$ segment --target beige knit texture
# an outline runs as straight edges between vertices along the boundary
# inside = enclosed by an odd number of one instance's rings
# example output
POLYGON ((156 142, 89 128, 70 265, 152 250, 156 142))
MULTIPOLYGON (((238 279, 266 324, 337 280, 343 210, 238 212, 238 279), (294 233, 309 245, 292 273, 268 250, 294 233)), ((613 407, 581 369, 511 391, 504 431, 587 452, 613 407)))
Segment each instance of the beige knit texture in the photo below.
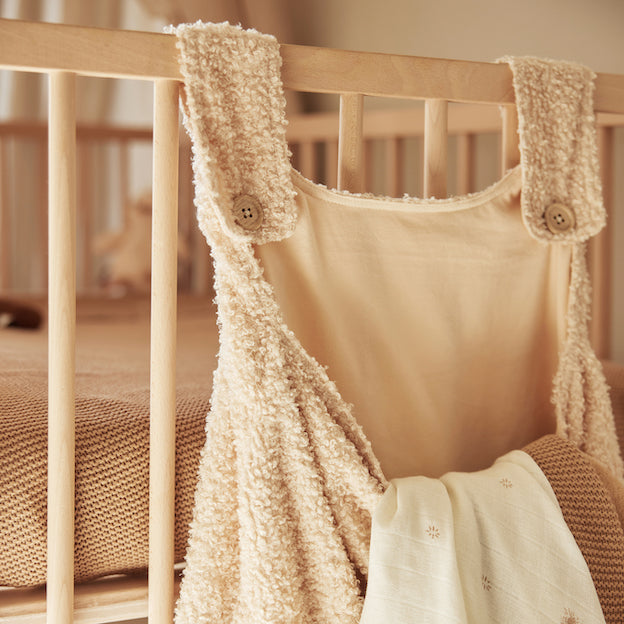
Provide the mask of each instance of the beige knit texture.
MULTIPOLYGON (((77 582, 113 573, 144 570, 148 563, 149 420, 149 299, 78 301, 76 404, 75 578, 77 582)), ((0 330, 0 586, 36 586, 46 582, 47 428, 47 333, 43 330, 28 332, 21 330, 0 330)), ((175 531, 175 559, 182 562, 185 553, 201 448, 205 440, 204 425, 210 397, 210 372, 213 367, 217 339, 210 320, 212 305, 206 300, 199 302, 180 301, 176 434, 175 531)))
MULTIPOLYGON (((358 622, 362 603, 358 577, 366 577, 371 513, 387 484, 370 445, 324 369, 306 352, 284 322, 271 287, 264 278, 252 245, 288 236, 296 222, 288 159, 278 43, 271 37, 225 24, 193 24, 176 29, 185 86, 185 122, 192 139, 199 225, 211 246, 214 260, 220 339, 219 361, 207 428, 207 443, 202 454, 186 568, 176 615, 176 623, 353 623, 358 622), (259 231, 249 232, 234 223, 230 213, 237 194, 252 194, 261 201, 266 219, 259 231)), ((555 394, 559 432, 621 474, 622 469, 604 377, 586 339, 589 291, 583 245, 572 240, 542 236, 549 242, 576 244, 566 338, 555 394)), ((540 195, 561 172, 554 166, 545 177, 529 177, 531 209, 543 213, 540 195)), ((521 83, 532 80, 530 72, 519 78, 518 102, 530 97, 543 130, 551 120, 550 109, 521 83)), ((524 151, 539 150, 549 135, 537 136, 520 144, 524 151)), ((585 161, 573 161, 592 188, 597 181, 585 161)), ((592 207, 587 208, 590 226, 586 226, 579 203, 579 227, 583 237, 593 230, 592 207)), ((575 133, 582 136, 590 119, 573 119, 575 133)))
POLYGON ((534 459, 550 483, 556 496, 565 520, 573 535, 588 565, 607 624, 620 624, 624 615, 624 532, 622 524, 624 518, 620 517, 614 499, 621 497, 624 490, 624 482, 613 480, 605 482, 593 467, 589 457, 580 452, 577 447, 555 435, 548 435, 522 449, 534 459))

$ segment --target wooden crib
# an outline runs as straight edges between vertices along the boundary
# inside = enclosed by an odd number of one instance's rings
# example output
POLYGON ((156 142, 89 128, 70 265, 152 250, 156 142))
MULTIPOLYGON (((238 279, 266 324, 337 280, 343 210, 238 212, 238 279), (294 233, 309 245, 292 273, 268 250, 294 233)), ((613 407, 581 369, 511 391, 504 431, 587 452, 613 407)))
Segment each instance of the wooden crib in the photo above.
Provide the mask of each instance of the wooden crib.
MULTIPOLYGON (((146 616, 154 623, 172 622, 177 576, 174 572, 173 537, 174 525, 176 305, 179 155, 180 149, 178 100, 180 81, 174 36, 0 20, 0 67, 49 74, 49 151, 48 310, 49 320, 48 563, 46 599, 41 589, 0 591, 0 622, 46 621, 50 623, 99 622, 146 616), (74 463, 76 247, 76 166, 75 75, 153 80, 154 86, 150 423, 150 476, 150 544, 149 577, 111 578, 75 587, 73 581, 74 463)), ((472 191, 473 136, 483 133, 501 133, 501 170, 507 170, 519 161, 511 71, 505 65, 353 52, 287 45, 282 46, 284 87, 298 91, 340 94, 339 124, 332 113, 291 119, 289 139, 294 153, 294 164, 308 177, 355 193, 371 190, 373 161, 372 140, 383 146, 384 187, 374 191, 389 195, 403 194, 404 146, 408 137, 423 137, 423 195, 445 197, 450 186, 456 194, 472 191), (418 117, 413 109, 363 113, 364 95, 424 101, 424 115, 418 117), (449 158, 447 136, 455 134, 453 167, 457 179, 448 185, 449 158)), ((600 128, 603 174, 608 202, 612 181, 610 170, 613 128, 622 124, 624 112, 624 76, 598 74, 595 102, 600 128)), ((607 355, 609 316, 609 248, 607 234, 594 243, 592 262, 595 285, 593 340, 600 355, 607 355)), ((206 270, 193 282, 198 290, 206 290, 206 270)), ((204 249, 197 245, 196 266, 207 261, 204 249)))

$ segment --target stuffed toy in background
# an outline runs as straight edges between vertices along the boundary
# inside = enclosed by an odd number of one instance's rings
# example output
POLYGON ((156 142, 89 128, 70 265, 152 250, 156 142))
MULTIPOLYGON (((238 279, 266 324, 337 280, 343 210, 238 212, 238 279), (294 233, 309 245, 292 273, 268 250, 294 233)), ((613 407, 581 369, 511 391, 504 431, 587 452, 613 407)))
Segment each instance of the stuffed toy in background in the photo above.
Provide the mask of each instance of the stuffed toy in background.
POLYGON ((42 319, 42 314, 32 305, 20 303, 14 300, 5 298, 0 298, 0 329, 7 328, 36 329, 41 325, 42 319))
MULTIPOLYGON (((100 284, 113 296, 121 296, 127 294, 146 294, 150 292, 151 272, 151 227, 152 207, 151 192, 145 192, 128 206, 125 229, 119 232, 110 232, 99 235, 95 240, 95 253, 105 257, 104 265, 100 278, 100 284)), ((178 233, 178 273, 184 273, 188 267, 190 256, 186 242, 178 233)))

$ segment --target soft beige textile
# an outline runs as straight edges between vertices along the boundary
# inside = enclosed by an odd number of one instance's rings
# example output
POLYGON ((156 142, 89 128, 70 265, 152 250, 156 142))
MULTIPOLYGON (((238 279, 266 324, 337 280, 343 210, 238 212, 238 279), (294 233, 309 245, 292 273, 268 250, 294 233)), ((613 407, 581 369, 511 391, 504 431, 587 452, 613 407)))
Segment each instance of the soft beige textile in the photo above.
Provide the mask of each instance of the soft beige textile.
MULTIPOLYGON (((569 188, 545 177, 535 177, 534 200, 520 203, 524 219, 542 215, 548 206, 539 201, 566 201, 571 193, 580 194, 574 205, 589 212, 578 216, 579 227, 540 244, 558 246, 558 251, 530 250, 531 228, 522 233, 511 193, 496 207, 507 181, 494 187, 475 232, 466 231, 479 203, 394 202, 391 211, 383 199, 352 198, 345 203, 360 202, 362 215, 353 215, 338 198, 349 195, 331 194, 331 208, 346 215, 342 228, 307 229, 315 189, 308 190, 291 174, 286 139, 279 48, 275 39, 254 31, 243 31, 228 24, 187 24, 176 28, 184 83, 185 122, 193 141, 198 221, 212 249, 220 324, 220 350, 177 622, 266 622, 266 623, 357 622, 362 604, 357 575, 366 576, 371 513, 387 483, 368 438, 359 427, 359 409, 380 378, 397 394, 420 384, 422 411, 413 417, 429 419, 421 438, 411 439, 413 456, 425 452, 437 471, 456 462, 476 462, 475 454, 464 449, 478 437, 440 431, 445 426, 459 425, 443 411, 445 404, 487 415, 485 428, 497 426, 493 433, 478 441, 479 456, 497 452, 487 447, 511 445, 511 440, 498 440, 508 428, 521 437, 553 429, 620 474, 623 473, 604 376, 587 340, 588 286, 584 241, 594 226, 592 194, 599 184, 595 164, 589 73, 562 63, 556 78, 569 87, 552 99, 548 72, 529 71, 514 83, 518 101, 529 101, 528 108, 521 107, 522 173, 539 161, 546 142, 562 167, 549 168, 551 174, 584 182, 569 188), (338 267, 362 259, 363 271, 380 271, 357 243, 359 231, 375 211, 404 226, 412 220, 411 247, 419 248, 430 222, 447 217, 434 278, 425 285, 418 279, 418 251, 405 255, 406 239, 389 251, 395 261, 390 273, 407 273, 418 296, 402 305, 404 291, 379 291, 379 299, 388 299, 387 307, 371 315, 384 323, 380 328, 364 322, 372 295, 363 288, 356 302, 349 301, 349 290, 361 288, 358 280, 338 267), (356 381, 334 384, 340 364, 313 358, 316 343, 335 342, 340 348, 343 330, 351 322, 358 331, 354 332, 359 353, 341 366, 356 381), (418 360, 419 345, 409 338, 411 321, 421 322, 412 306, 450 318, 446 327, 420 337, 426 355, 446 350, 445 362, 418 360), (488 258, 488 243, 501 252, 508 246, 527 268, 536 252, 533 278, 539 285, 504 281, 500 263, 512 274, 506 256, 488 258), (274 289, 293 263, 305 276, 311 251, 319 255, 324 275, 290 279, 287 304, 274 289), (341 325, 292 331, 289 311, 301 306, 313 310, 308 316, 314 326, 318 316, 341 318, 341 325), (300 234, 310 249, 297 256, 304 243, 291 246, 297 253, 268 265, 265 249, 289 247, 279 241, 300 234), (263 219, 251 230, 241 220, 237 207, 241 194, 262 208, 263 219), (482 366, 482 375, 503 368, 499 379, 474 389, 458 380, 482 366), (442 374, 456 356, 455 368, 429 398, 423 376, 442 374), (556 411, 549 419, 546 401, 549 377, 555 372, 554 351, 561 346, 553 396, 556 411), (456 241, 473 236, 484 241, 474 256, 464 254, 456 241), (563 272, 569 280, 567 296, 543 286, 563 272), (560 141, 549 130, 556 116, 575 140, 560 141), (489 295, 491 308, 478 324, 483 309, 472 308, 475 293, 489 295), (399 338, 388 348, 383 330, 388 323, 399 327, 399 338), (489 286, 472 287, 476 266, 493 281, 489 286), (353 240, 352 261, 336 253, 342 240, 353 240), (357 386, 365 399, 352 407, 347 388, 357 386), (522 418, 505 403, 529 399, 522 418), (402 357, 395 359, 391 348, 413 351, 412 367, 402 357), (323 289, 325 274, 337 273, 330 295, 323 289), (491 231, 504 223, 507 241, 498 241, 491 231), (511 352, 495 352, 499 340, 512 345, 511 352), (530 341, 514 345, 514 331, 530 341), (504 334, 501 327, 507 314, 513 317, 504 334), (442 311, 426 302, 444 300, 442 311), (535 409, 546 415, 536 427, 535 409), (463 330, 464 307, 471 332, 463 330), (498 302, 509 298, 519 309, 498 302), (378 356, 374 349, 383 344, 385 352, 378 356), (510 375, 513 360, 521 369, 510 375), (564 197, 548 192, 564 188, 564 197)), ((382 400, 365 426, 384 421, 394 409, 382 400)), ((379 238, 387 235, 385 227, 376 230, 379 238)), ((361 239, 374 241, 373 231, 361 239)))
MULTIPOLYGON (((147 568, 148 552, 149 358, 149 300, 87 300, 78 304, 76 402, 76 495, 75 574, 78 581, 106 574, 147 568)), ((0 329, 0 585, 17 586, 44 584, 46 577, 47 388, 47 336, 45 330, 31 331, 0 329)), ((176 560, 182 560, 186 547, 200 451, 205 439, 204 428, 217 347, 214 308, 209 300, 181 300, 179 327, 176 442, 176 560)))
POLYGON ((498 456, 556 429, 554 411, 550 401, 559 348, 564 337, 570 255, 569 246, 543 245, 529 237, 520 215, 520 171, 518 167, 493 187, 462 200, 434 201, 369 200, 324 190, 295 175, 299 221, 292 237, 256 248, 288 324, 308 352, 325 365, 371 441, 387 478, 415 475, 438 476, 451 470, 474 471, 490 465, 498 456))
POLYGON ((450 472, 439 479, 416 477, 393 480, 373 515, 369 577, 361 624, 409 624, 424 622, 432 624, 480 624, 494 622, 517 624, 528 622, 582 622, 586 624, 604 624, 605 620, 590 571, 560 509, 556 496, 540 468, 527 453, 515 450, 500 458, 488 469, 471 473, 450 472))

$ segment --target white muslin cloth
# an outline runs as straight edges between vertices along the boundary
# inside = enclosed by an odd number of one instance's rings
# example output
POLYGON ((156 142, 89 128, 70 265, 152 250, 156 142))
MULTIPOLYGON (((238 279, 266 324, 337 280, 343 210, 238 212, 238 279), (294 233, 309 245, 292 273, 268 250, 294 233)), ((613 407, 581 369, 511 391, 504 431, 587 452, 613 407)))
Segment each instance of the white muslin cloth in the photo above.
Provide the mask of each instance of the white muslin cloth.
POLYGON ((549 482, 531 457, 523 451, 512 451, 499 459, 488 469, 473 473, 449 473, 438 479, 414 477, 393 480, 373 514, 369 576, 361 624, 528 624, 597 624, 605 621, 588 567, 565 521, 549 482))

